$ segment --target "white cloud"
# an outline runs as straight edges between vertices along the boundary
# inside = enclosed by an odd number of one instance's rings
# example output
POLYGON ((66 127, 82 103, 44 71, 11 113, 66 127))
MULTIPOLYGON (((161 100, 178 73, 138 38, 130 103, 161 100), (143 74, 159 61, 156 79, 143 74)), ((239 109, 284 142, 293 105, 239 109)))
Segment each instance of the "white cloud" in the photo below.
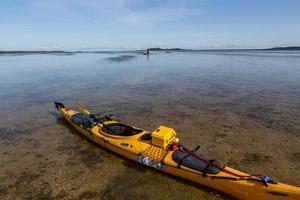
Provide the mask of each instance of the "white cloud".
POLYGON ((179 20, 184 18, 196 16, 202 13, 200 12, 195 12, 194 10, 184 9, 179 10, 172 9, 160 8, 158 9, 150 9, 146 11, 136 12, 130 12, 123 16, 119 16, 116 20, 118 22, 131 25, 141 25, 149 23, 158 23, 169 22, 179 20))
POLYGON ((116 22, 122 23, 128 25, 138 25, 136 26, 143 25, 152 25, 159 24, 167 22, 173 22, 179 20, 198 16, 202 14, 203 12, 202 10, 193 8, 193 7, 185 5, 185 4, 178 3, 178 1, 174 1, 170 4, 162 3, 155 6, 149 7, 145 9, 137 10, 135 10, 127 9, 127 12, 122 15, 118 16, 115 20, 116 20, 116 22))
POLYGON ((189 17, 195 17, 202 13, 202 11, 194 8, 190 1, 183 0, 161 1, 155 1, 152 3, 148 3, 147 7, 142 5, 148 1, 138 0, 90 0, 86 1, 82 0, 72 0, 74 1, 66 0, 30 0, 27 5, 34 12, 39 12, 43 15, 45 13, 49 14, 50 13, 55 17, 64 17, 68 17, 74 20, 82 21, 83 20, 100 21, 100 22, 121 24, 136 26, 147 24, 151 24, 153 25, 161 23, 183 19, 189 17))
POLYGON ((62 49, 62 47, 58 45, 51 45, 49 46, 43 46, 39 48, 42 50, 48 50, 49 51, 54 50, 58 50, 62 49))

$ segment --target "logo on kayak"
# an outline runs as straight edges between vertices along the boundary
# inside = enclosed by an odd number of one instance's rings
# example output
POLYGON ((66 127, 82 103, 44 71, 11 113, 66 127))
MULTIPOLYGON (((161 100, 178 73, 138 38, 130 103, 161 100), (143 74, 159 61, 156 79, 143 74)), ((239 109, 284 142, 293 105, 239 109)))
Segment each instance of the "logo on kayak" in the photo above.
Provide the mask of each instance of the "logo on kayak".
POLYGON ((161 169, 165 167, 165 164, 161 162, 154 160, 149 157, 148 157, 141 155, 139 158, 139 162, 143 164, 144 165, 157 169, 161 169))
POLYGON ((128 145, 130 144, 126 143, 123 142, 119 144, 124 147, 130 146, 128 145))

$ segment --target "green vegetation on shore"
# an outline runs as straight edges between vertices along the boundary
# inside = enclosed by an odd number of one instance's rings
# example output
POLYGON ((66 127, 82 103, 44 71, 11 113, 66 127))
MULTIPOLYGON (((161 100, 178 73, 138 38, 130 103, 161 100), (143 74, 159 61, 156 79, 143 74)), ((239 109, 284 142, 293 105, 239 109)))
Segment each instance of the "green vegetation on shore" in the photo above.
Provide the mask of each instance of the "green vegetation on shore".
POLYGON ((0 51, 1 54, 6 54, 21 53, 35 53, 33 54, 42 53, 71 53, 67 51, 0 51))
POLYGON ((291 46, 287 47, 277 47, 266 49, 267 50, 285 50, 289 51, 294 50, 300 50, 300 47, 294 46, 291 46))
POLYGON ((187 50, 189 49, 175 48, 149 48, 146 50, 153 51, 182 51, 187 50))
POLYGON ((0 51, 0 55, 23 55, 40 54, 57 54, 72 55, 76 53, 81 53, 81 51, 73 51, 75 52, 71 51, 0 51))

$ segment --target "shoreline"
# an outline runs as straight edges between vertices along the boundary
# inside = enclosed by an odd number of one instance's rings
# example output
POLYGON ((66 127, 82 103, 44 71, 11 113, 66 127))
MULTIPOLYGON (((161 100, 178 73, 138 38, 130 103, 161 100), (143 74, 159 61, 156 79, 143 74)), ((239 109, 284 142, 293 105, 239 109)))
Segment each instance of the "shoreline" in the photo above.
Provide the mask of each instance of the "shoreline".
MULTIPOLYGON (((166 51, 167 52, 235 52, 239 52, 244 51, 242 52, 251 51, 300 51, 300 47, 294 46, 296 47, 277 47, 269 48, 263 49, 265 48, 257 49, 193 49, 173 48, 149 48, 148 50, 156 52, 166 51)), ((17 54, 69 54, 90 53, 137 53, 145 51, 140 49, 138 50, 124 50, 122 51, 118 50, 106 51, 108 50, 98 51, 99 50, 93 51, 57 51, 59 50, 51 51, 43 51, 27 50, 7 51, 0 51, 0 55, 17 54)))

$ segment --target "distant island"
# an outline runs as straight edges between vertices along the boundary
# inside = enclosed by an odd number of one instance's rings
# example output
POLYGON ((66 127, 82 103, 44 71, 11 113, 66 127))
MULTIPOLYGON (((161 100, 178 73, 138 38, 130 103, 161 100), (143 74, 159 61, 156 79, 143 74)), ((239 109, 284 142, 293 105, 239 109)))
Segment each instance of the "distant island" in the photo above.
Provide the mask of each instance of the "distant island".
POLYGON ((277 47, 266 49, 264 50, 286 50, 291 51, 292 49, 292 51, 296 50, 300 50, 300 47, 295 46, 292 46, 288 47, 277 47))
POLYGON ((145 50, 154 51, 184 51, 188 49, 176 48, 149 48, 145 50))
POLYGON ((75 52, 71 51, 0 51, 0 54, 8 55, 9 54, 27 55, 32 54, 60 54, 71 55, 77 53, 83 53, 80 51, 73 51, 75 52))
POLYGON ((153 51, 163 51, 167 52, 176 51, 241 51, 248 50, 252 51, 261 50, 273 51, 271 50, 277 51, 275 50, 288 51, 300 51, 300 47, 296 46, 290 46, 286 47, 275 47, 264 49, 192 49, 174 48, 160 48, 158 47, 145 49, 140 51, 148 51, 146 50, 153 51))

